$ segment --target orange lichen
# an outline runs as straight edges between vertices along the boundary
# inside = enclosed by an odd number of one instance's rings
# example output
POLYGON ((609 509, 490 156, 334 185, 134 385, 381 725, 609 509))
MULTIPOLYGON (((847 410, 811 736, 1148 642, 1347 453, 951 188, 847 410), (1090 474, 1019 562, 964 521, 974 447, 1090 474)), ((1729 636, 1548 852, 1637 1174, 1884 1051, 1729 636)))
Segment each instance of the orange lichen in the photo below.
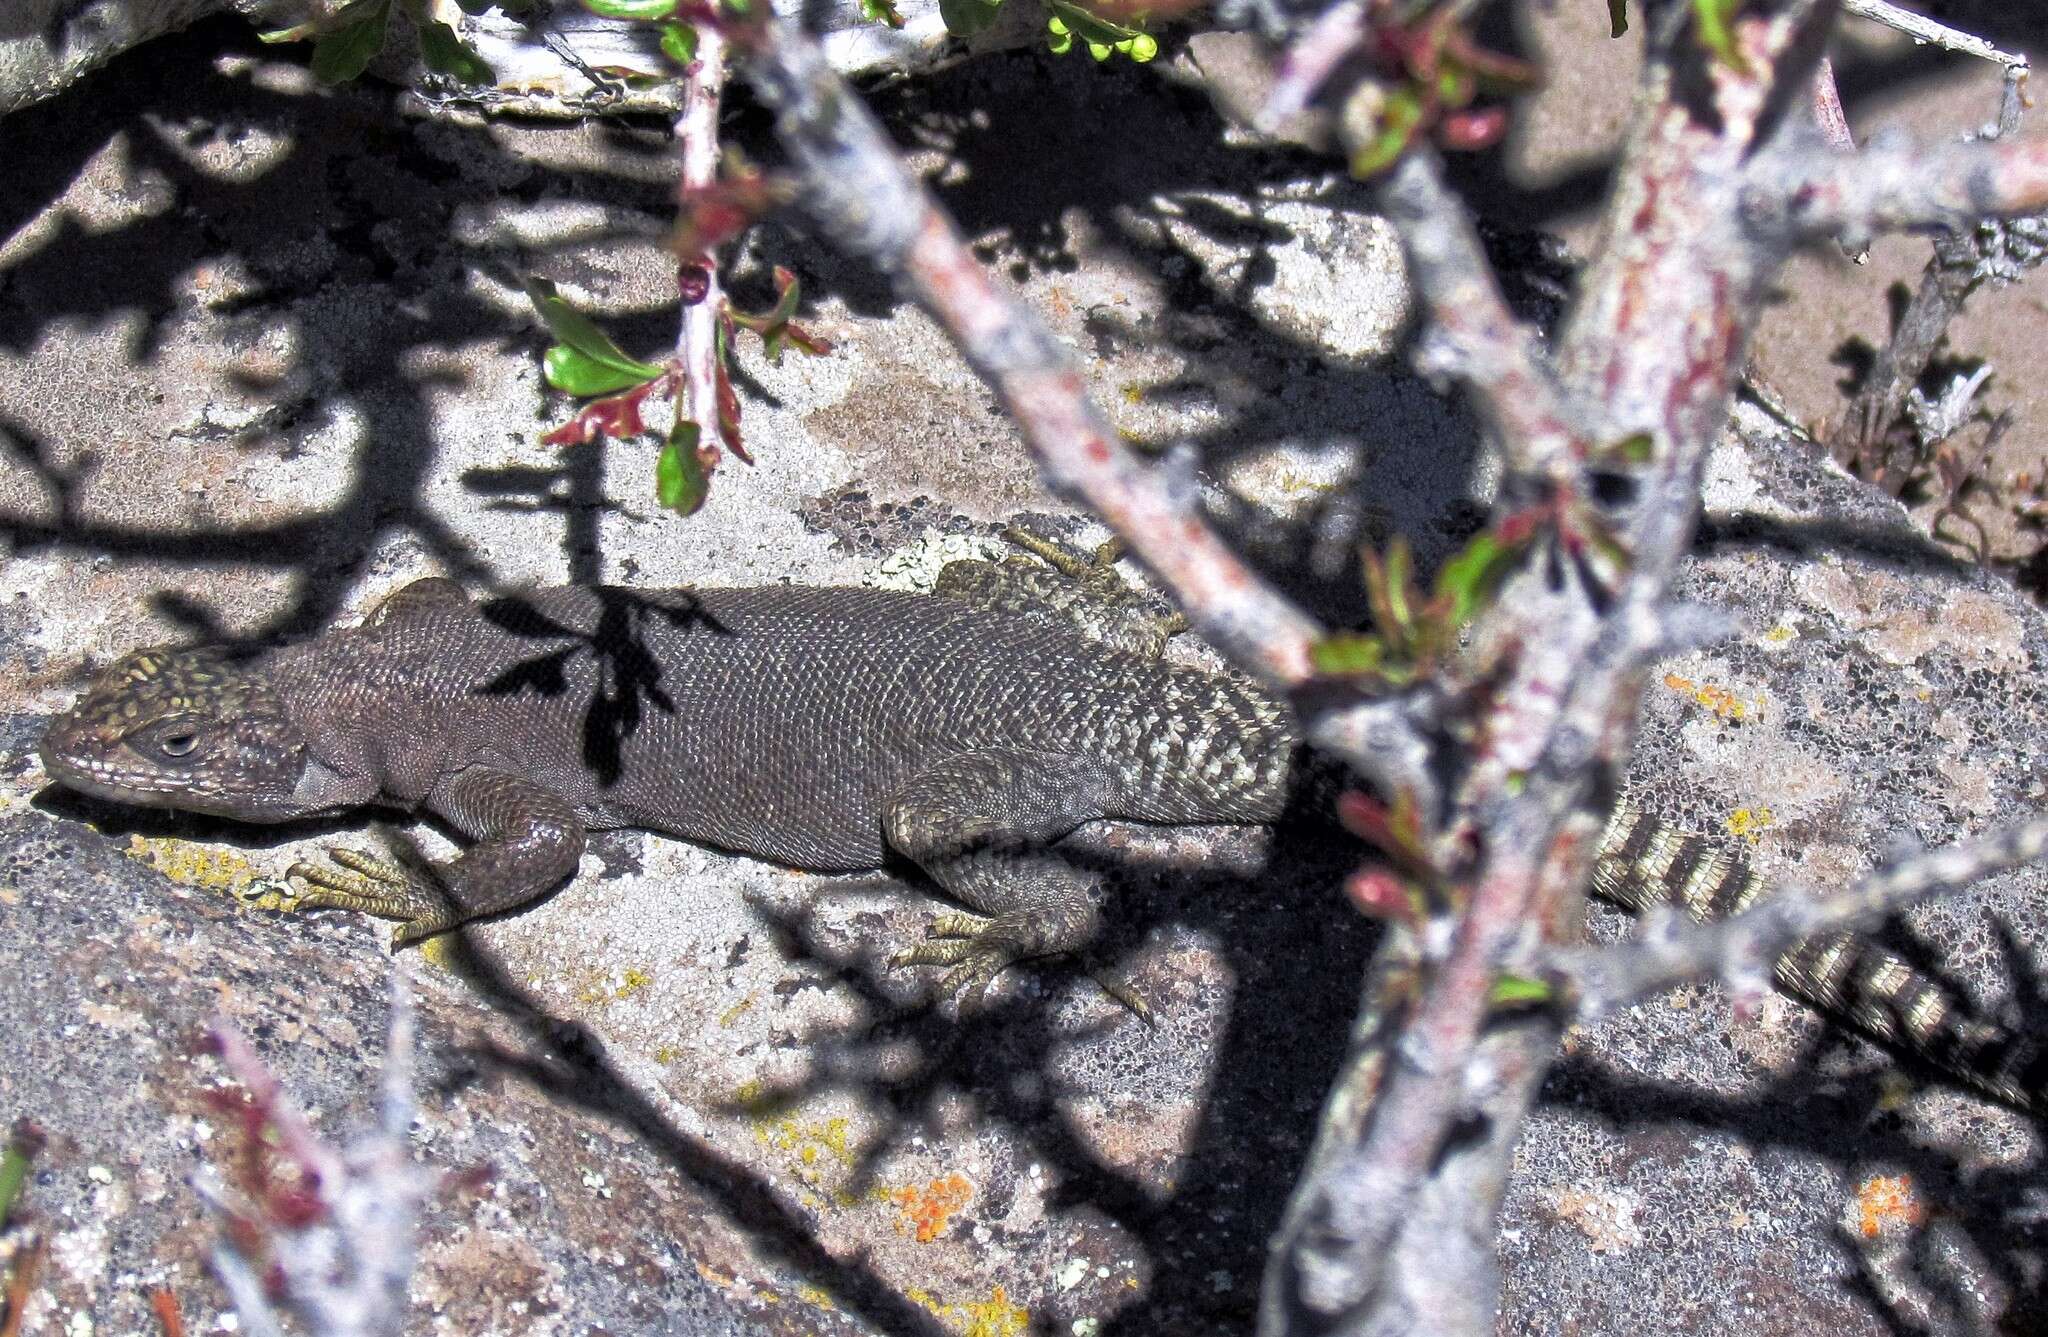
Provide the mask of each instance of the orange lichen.
POLYGON ((908 1185, 894 1190, 890 1195, 903 1215, 899 1227, 911 1230, 919 1243, 929 1243, 945 1231, 954 1215, 968 1204, 972 1197, 973 1185, 966 1177, 956 1173, 931 1180, 927 1185, 908 1185))
POLYGON ((1915 1229, 1926 1221, 1927 1207, 1915 1196, 1911 1175, 1875 1176, 1864 1181, 1857 1189, 1858 1227, 1864 1238, 1876 1238, 1888 1225, 1915 1229))
MULTIPOLYGON (((1698 683, 1676 674, 1666 674, 1663 679, 1664 686, 1688 696, 1724 723, 1741 723, 1750 715, 1752 707, 1726 688, 1704 683, 1698 683)), ((1759 699, 1753 706, 1760 713, 1763 702, 1759 699)))

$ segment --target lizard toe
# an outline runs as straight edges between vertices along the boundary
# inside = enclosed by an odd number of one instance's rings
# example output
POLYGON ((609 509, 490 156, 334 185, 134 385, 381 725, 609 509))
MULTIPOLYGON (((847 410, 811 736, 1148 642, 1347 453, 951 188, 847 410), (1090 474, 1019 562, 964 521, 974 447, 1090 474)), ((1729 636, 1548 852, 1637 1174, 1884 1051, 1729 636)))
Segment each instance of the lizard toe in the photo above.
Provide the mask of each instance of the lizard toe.
POLYGON ((940 965, 951 966, 959 964, 976 950, 974 942, 963 940, 928 941, 916 944, 894 954, 887 963, 892 969, 918 965, 940 965))
POLYGON ((403 921, 399 932, 412 934, 403 941, 412 941, 448 927, 454 920, 443 897, 421 877, 402 867, 358 850, 338 848, 327 851, 333 866, 300 862, 287 869, 287 880, 304 884, 304 889, 291 898, 287 909, 322 908, 342 909, 403 921))

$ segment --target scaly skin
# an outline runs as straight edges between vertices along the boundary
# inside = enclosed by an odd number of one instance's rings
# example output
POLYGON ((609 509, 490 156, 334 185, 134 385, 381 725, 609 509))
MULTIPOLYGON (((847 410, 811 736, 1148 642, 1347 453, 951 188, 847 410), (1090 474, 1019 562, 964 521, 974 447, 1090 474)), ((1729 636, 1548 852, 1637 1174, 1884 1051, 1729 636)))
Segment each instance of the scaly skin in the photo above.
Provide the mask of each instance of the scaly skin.
MULTIPOLYGON (((1301 776, 1299 737, 1288 709, 1240 679, 1173 665, 1156 655, 1166 632, 1124 612, 1101 641, 1075 631, 1071 612, 1031 613, 1011 592, 1044 568, 960 562, 941 574, 943 597, 806 587, 658 592, 568 587, 475 604, 447 580, 420 580, 391 597, 364 623, 240 664, 211 651, 142 651, 114 664, 44 738, 41 757, 53 779, 99 798, 273 822, 372 803, 435 813, 476 841, 428 879, 351 851, 291 872, 308 890, 272 905, 349 908, 400 920, 399 945, 536 899, 573 875, 588 830, 636 825, 798 868, 826 871, 879 868, 891 851, 912 858, 973 915, 945 915, 895 963, 949 966, 941 989, 969 1006, 1010 962, 1085 948, 1096 934, 1100 885, 1059 855, 1059 838, 1098 818, 1179 824, 1271 822, 1301 776)), ((1869 941, 1830 933, 1787 953, 1776 972, 1784 990, 2023 1109, 2043 1110, 2048 1067, 2037 1048, 1973 1018, 1937 985, 1869 941)), ((1743 865, 1624 806, 1604 837, 1594 889, 1632 909, 1668 902, 1704 918, 1744 908, 1763 888, 1743 865)), ((1080 584, 1097 584, 1113 553, 1090 563, 1041 552, 1080 584)))

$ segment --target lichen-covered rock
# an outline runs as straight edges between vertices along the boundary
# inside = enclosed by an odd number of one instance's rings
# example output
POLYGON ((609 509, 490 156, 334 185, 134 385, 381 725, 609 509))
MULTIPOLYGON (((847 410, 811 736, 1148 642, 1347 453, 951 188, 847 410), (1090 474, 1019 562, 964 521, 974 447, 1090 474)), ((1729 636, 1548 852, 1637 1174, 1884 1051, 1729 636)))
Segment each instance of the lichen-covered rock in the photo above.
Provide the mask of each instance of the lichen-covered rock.
MULTIPOLYGON (((681 521, 654 505, 646 442, 554 448, 541 439, 568 411, 539 381, 540 336, 516 281, 541 273, 644 356, 673 346, 672 157, 658 130, 400 117, 374 89, 314 90, 300 66, 214 27, 117 61, 101 101, 32 107, 0 123, 24 219, 0 250, 0 527, 8 543, 0 623, 0 951, 21 966, 0 983, 0 1114, 34 1116, 56 1139, 29 1197, 61 1239, 34 1322, 148 1332, 147 1287, 162 1281, 203 1321, 219 1308, 185 1174, 218 1137, 196 1095, 217 1073, 176 1039, 222 1009, 331 1129, 359 1117, 383 1022, 382 928, 332 914, 278 922, 220 895, 331 843, 393 840, 355 825, 271 830, 135 815, 46 795, 29 744, 94 665, 145 642, 303 635, 430 571, 482 583, 853 581, 914 576, 923 552, 974 549, 1014 516, 1087 543, 1101 535, 1047 496, 993 401, 929 323, 819 244, 761 228, 740 256, 742 304, 765 306, 766 265, 793 265, 830 358, 740 359, 754 466, 722 466, 703 512, 681 521)), ((994 1015, 953 1025, 928 1012, 929 977, 881 969, 938 903, 892 878, 818 879, 631 831, 595 840, 579 881, 543 905, 418 954, 426 1026, 421 1161, 500 1166, 498 1186, 430 1215, 416 1293, 420 1331, 536 1333, 738 1330, 1244 1331, 1265 1247, 1342 1048, 1373 932, 1336 895, 1346 856, 1311 839, 1132 834, 1108 949, 1164 1018, 1147 1031, 1072 968, 1015 972, 994 1015), (517 1001, 501 1021, 475 998, 517 1001)), ((1219 148, 1202 99, 1082 62, 1000 57, 874 97, 996 268, 1086 359, 1098 399, 1132 440, 1179 445, 1243 491, 1238 531, 1300 595, 1336 617, 1356 615, 1356 545, 1397 531, 1438 554, 1475 529, 1484 484, 1470 423, 1386 358, 1404 312, 1389 274, 1317 286, 1314 267, 1389 261, 1352 188, 1295 156, 1219 148)), ((1871 1331, 1941 1294, 2005 1304, 2030 1262, 2021 1196, 2041 1154, 2032 1130, 1774 1002, 1741 1019, 1707 987, 1653 1001, 1572 1040, 1527 1139, 1504 1219, 1508 1332, 1871 1331), (1923 1288, 1905 1262, 1960 1278, 1923 1288)), ((1747 843, 1771 871, 1834 886, 1906 836, 1941 841, 2040 803, 2029 761, 2041 732, 2041 619, 2012 594, 1938 557, 1861 490, 1778 442, 1718 454, 1709 530, 1687 588, 1738 613, 1736 639, 1668 666, 1650 701, 1641 782, 1654 807, 1747 843)), ((1989 999, 2039 967, 2039 877, 2020 873, 1912 917, 1935 960, 1989 999)))

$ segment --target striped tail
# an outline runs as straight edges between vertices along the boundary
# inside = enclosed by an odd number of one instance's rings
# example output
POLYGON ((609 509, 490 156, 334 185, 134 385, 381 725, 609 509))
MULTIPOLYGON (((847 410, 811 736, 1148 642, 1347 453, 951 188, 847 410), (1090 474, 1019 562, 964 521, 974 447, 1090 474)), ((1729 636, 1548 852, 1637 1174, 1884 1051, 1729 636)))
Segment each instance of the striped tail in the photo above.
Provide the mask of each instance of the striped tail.
MULTIPOLYGON (((2048 1115, 2048 1052, 2034 1040, 1971 1016, 1963 1002, 1892 952, 1863 936, 1830 930, 1806 938, 1776 962, 1775 980, 1784 993, 1848 1023, 1897 1051, 1933 1065, 1999 1101, 2035 1115, 2048 1115)), ((1719 920, 1744 910, 1768 892, 1761 878, 1740 858, 1697 837, 1683 834, 1625 803, 1617 807, 1603 838, 1593 877, 1593 890, 1605 899, 1640 913, 1661 905, 1677 905, 1698 921, 1719 920)))

